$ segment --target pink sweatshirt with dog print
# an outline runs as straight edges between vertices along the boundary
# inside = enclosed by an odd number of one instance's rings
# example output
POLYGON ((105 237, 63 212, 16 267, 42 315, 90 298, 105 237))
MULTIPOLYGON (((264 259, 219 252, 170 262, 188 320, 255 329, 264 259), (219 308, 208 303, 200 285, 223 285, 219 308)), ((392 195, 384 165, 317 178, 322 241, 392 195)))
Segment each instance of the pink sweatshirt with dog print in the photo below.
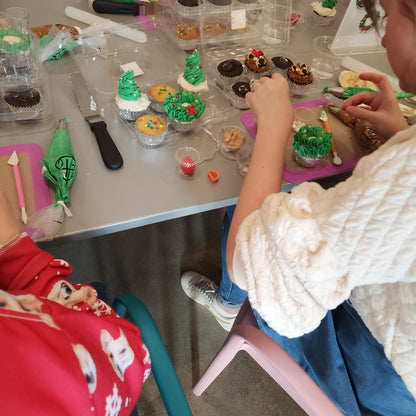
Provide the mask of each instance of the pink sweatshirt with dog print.
POLYGON ((136 326, 118 316, 108 305, 97 298, 96 290, 89 286, 68 283, 67 277, 73 270, 67 262, 53 258, 49 253, 41 251, 30 238, 22 235, 16 237, 0 249, 0 346, 1 390, 0 415, 102 415, 113 416, 130 414, 138 399, 143 383, 150 372, 150 357, 136 326))

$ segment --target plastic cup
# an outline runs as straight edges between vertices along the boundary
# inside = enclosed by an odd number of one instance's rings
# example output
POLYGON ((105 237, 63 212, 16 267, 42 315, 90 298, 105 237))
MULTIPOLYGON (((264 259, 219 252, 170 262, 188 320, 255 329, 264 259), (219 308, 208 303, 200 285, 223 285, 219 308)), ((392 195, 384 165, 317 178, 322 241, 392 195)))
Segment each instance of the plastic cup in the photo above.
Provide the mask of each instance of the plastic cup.
POLYGON ((291 27, 291 16, 292 8, 279 4, 271 0, 265 7, 263 33, 263 40, 268 44, 283 47, 289 44, 291 27))
POLYGON ((23 7, 19 7, 9 7, 4 10, 5 15, 8 20, 10 26, 14 27, 25 33, 29 30, 29 13, 27 9, 23 7))
POLYGON ((313 46, 317 56, 312 60, 311 69, 314 75, 321 79, 328 79, 334 76, 335 73, 339 68, 344 57, 350 54, 350 48, 348 44, 341 40, 334 40, 334 37, 328 36, 318 36, 313 41, 313 46))
POLYGON ((192 147, 182 147, 177 149, 175 153, 175 159, 178 163, 177 170, 181 175, 189 176, 194 174, 196 166, 200 160, 200 155, 199 151, 192 147))

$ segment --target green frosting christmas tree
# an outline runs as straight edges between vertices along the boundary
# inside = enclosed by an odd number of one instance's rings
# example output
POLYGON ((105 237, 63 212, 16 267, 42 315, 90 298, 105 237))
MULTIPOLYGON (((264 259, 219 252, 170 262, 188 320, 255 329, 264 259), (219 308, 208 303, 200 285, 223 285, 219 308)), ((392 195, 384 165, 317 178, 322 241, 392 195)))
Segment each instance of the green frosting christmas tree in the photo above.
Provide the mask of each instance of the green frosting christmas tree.
POLYGON ((322 6, 328 8, 332 9, 333 8, 336 6, 337 2, 337 0, 325 0, 323 1, 322 2, 322 6))
POLYGON ((185 69, 183 76, 186 81, 193 85, 197 85, 205 81, 205 75, 201 65, 199 54, 198 50, 194 50, 194 52, 186 58, 186 62, 185 69))
POLYGON ((118 84, 118 94, 122 99, 130 101, 137 101, 142 96, 142 92, 136 83, 134 79, 134 72, 131 70, 125 72, 120 76, 118 84))

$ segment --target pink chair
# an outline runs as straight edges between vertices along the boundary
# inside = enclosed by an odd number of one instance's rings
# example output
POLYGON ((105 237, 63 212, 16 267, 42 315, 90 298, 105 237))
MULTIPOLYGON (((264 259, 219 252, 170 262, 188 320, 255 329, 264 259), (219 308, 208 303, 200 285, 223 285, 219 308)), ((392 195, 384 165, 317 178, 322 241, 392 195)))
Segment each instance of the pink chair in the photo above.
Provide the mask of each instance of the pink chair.
POLYGON ((231 361, 238 352, 242 350, 247 352, 296 402, 308 415, 325 416, 343 416, 343 414, 307 374, 283 348, 259 329, 249 302, 246 299, 224 344, 212 361, 201 378, 193 389, 195 395, 200 396, 231 361))

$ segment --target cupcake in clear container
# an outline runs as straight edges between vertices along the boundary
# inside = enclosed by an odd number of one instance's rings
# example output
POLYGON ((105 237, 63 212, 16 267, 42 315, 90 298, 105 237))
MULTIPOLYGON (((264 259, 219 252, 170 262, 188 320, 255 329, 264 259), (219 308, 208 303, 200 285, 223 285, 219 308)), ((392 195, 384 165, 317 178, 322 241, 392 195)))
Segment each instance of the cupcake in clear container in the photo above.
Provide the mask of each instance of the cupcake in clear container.
POLYGON ((176 94, 177 90, 169 85, 167 84, 155 84, 149 89, 150 106, 153 110, 160 113, 164 112, 163 104, 165 100, 169 94, 176 94))
POLYGON ((200 93, 209 90, 208 83, 206 79, 205 74, 200 61, 199 52, 195 49, 191 54, 187 56, 186 61, 184 73, 179 75, 177 82, 179 86, 185 90, 190 91, 196 93, 200 93))
POLYGON ((29 67, 30 67, 29 61, 30 57, 30 38, 28 34, 22 32, 17 28, 8 26, 0 29, 0 59, 3 69, 4 75, 25 75, 26 73, 30 73, 29 67))
POLYGON ((288 68, 287 73, 286 72, 290 93, 293 95, 303 95, 307 93, 311 88, 314 78, 309 66, 304 63, 297 63, 288 68))
POLYGON ((246 94, 250 91, 251 91, 251 86, 249 82, 244 80, 242 81, 238 81, 232 85, 231 90, 229 95, 233 106, 240 109, 248 109, 249 107, 245 99, 246 94))
POLYGON ((164 119, 156 115, 146 114, 138 118, 135 123, 136 131, 138 139, 141 145, 145 147, 156 147, 162 145, 166 141, 168 130, 168 125, 164 119))
POLYGON ((312 1, 311 5, 313 12, 312 20, 314 24, 321 26, 328 26, 332 23, 336 13, 335 5, 337 4, 337 0, 324 0, 322 1, 312 1))
POLYGON ((297 62, 297 59, 291 54, 287 52, 283 51, 282 51, 278 53, 280 54, 271 58, 272 64, 272 68, 274 72, 277 72, 285 76, 287 75, 287 72, 289 68, 297 62))
POLYGON ((205 110, 206 106, 199 95, 189 91, 178 91, 177 93, 168 95, 163 105, 165 111, 171 121, 173 127, 178 131, 186 132, 195 128, 205 110))
POLYGON ((131 70, 125 72, 120 76, 118 86, 118 93, 115 98, 115 100, 120 116, 127 121, 134 121, 148 108, 150 101, 146 94, 143 93, 137 85, 134 79, 134 72, 131 70))
POLYGON ((217 65, 217 71, 219 75, 221 80, 227 81, 228 83, 232 84, 239 80, 239 77, 243 74, 244 68, 241 62, 235 59, 228 59, 221 62, 217 65))
POLYGON ((307 168, 314 168, 320 161, 323 158, 330 152, 332 143, 332 133, 327 133, 324 127, 320 126, 314 126, 310 124, 307 124, 302 127, 295 133, 294 138, 293 147, 295 155, 295 161, 300 165, 307 168))

